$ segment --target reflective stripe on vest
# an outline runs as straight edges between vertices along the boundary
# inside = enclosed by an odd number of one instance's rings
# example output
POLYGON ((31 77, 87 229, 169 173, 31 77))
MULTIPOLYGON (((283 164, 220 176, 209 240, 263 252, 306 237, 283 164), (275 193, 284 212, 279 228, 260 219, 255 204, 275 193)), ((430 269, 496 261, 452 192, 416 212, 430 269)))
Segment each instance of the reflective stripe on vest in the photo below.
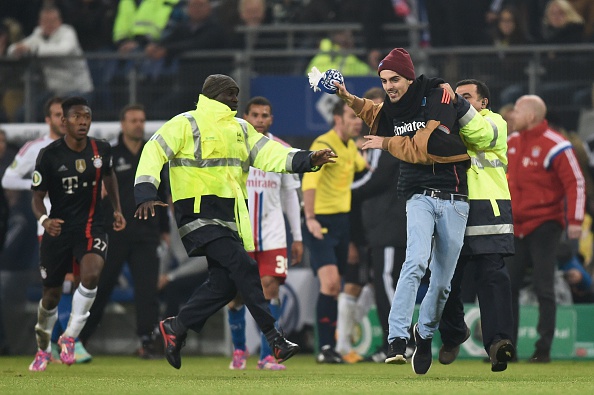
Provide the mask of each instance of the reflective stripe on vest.
POLYGON ((249 156, 246 161, 242 161, 238 158, 225 158, 203 159, 201 149, 201 136, 199 128, 195 119, 192 115, 186 112, 182 114, 189 121, 194 139, 195 148, 194 151, 194 159, 182 158, 171 159, 168 152, 172 152, 162 138, 156 140, 160 144, 170 160, 170 166, 174 167, 178 167, 182 166, 203 168, 210 167, 219 167, 223 166, 230 167, 241 167, 244 172, 248 172, 251 164, 261 149, 269 140, 264 138, 257 142, 252 150, 249 149, 247 126, 246 121, 236 118, 241 127, 244 134, 244 138, 249 156))
POLYGON ((490 160, 486 158, 485 151, 476 151, 476 156, 471 156, 471 165, 481 169, 486 168, 503 168, 507 172, 507 165, 498 159, 490 160))
POLYGON ((213 219, 199 218, 186 224, 179 228, 178 230, 180 237, 183 237, 191 232, 200 228, 204 226, 213 225, 227 227, 233 231, 238 232, 237 226, 235 222, 224 221, 219 219, 213 219))
POLYGON ((489 225, 471 226, 467 226, 465 232, 465 236, 482 236, 486 235, 507 234, 513 234, 514 229, 512 224, 499 224, 495 225, 489 225))

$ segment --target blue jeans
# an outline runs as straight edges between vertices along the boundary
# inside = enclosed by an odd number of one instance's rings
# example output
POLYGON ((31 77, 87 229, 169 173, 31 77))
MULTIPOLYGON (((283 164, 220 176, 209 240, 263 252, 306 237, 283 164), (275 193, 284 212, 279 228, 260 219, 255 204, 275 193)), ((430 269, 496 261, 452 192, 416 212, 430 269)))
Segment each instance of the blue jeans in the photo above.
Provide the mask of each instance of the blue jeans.
POLYGON ((438 327, 443 309, 449 295, 451 282, 463 242, 469 207, 467 202, 434 198, 416 193, 406 203, 407 219, 407 243, 406 256, 392 301, 388 322, 389 326, 388 343, 397 338, 409 339, 408 329, 412 320, 417 292, 420 282, 426 271, 431 256, 431 273, 429 287, 420 307, 418 330, 422 338, 431 338, 438 327), (432 236, 434 240, 432 251, 432 236))

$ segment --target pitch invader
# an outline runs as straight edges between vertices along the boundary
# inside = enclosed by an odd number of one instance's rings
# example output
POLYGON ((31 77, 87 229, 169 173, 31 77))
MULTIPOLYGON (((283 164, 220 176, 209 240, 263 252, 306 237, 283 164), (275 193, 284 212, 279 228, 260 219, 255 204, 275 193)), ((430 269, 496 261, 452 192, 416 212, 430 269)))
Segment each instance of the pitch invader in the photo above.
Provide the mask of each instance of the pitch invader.
POLYGON ((107 142, 88 137, 92 116, 91 110, 86 100, 80 97, 71 97, 62 103, 63 116, 62 121, 66 129, 66 135, 50 144, 40 152, 36 162, 32 185, 33 193, 33 213, 44 230, 40 250, 40 269, 43 287, 42 296, 38 309, 38 319, 35 329, 38 351, 34 360, 28 368, 32 371, 44 371, 51 358, 50 338, 52 329, 58 317, 57 306, 60 300, 64 276, 71 271, 72 257, 80 264, 80 283, 73 297, 71 315, 66 329, 58 342, 62 362, 68 365, 75 363, 74 340, 84 326, 97 292, 97 284, 104 262, 107 246, 107 241, 103 225, 104 220, 99 205, 103 183, 114 210, 114 230, 123 230, 126 223, 121 211, 116 178, 112 168, 111 147, 107 142), (51 211, 48 217, 43 200, 48 193, 51 204, 51 211))

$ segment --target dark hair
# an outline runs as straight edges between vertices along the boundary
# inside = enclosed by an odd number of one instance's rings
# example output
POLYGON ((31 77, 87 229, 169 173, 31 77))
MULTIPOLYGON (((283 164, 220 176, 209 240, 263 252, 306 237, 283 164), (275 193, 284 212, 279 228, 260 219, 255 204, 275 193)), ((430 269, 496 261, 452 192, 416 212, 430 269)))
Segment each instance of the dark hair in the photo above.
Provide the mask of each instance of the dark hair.
POLYGON ((71 107, 78 105, 81 105, 89 107, 88 101, 85 98, 77 96, 73 96, 75 97, 70 97, 64 100, 62 103, 63 116, 65 116, 66 117, 71 107))
POLYGON ((45 102, 43 109, 45 117, 50 117, 51 115, 51 106, 55 104, 60 104, 60 106, 63 102, 63 98, 62 97, 54 96, 56 97, 52 97, 45 102))
POLYGON ((344 114, 344 108, 347 104, 344 101, 340 100, 333 106, 332 113, 333 116, 343 116, 344 114))
POLYGON ((122 108, 119 115, 120 119, 120 122, 124 120, 127 113, 127 112, 132 111, 141 111, 145 112, 145 109, 143 105, 138 103, 134 103, 126 105, 122 108))
POLYGON ((456 87, 467 85, 475 85, 479 96, 479 98, 483 98, 488 100, 487 108, 490 108, 490 101, 491 103, 490 95, 490 91, 486 84, 480 80, 472 79, 464 79, 457 82, 456 87))
POLYGON ((247 102, 244 112, 244 114, 249 114, 249 112, 251 108, 251 106, 256 105, 269 106, 270 108, 271 114, 272 112, 272 106, 269 100, 266 98, 262 96, 256 96, 252 98, 247 102))
POLYGON ((367 99, 373 100, 374 99, 384 99, 386 94, 384 90, 382 88, 378 87, 372 87, 365 92, 363 97, 367 99))
POLYGON ((528 44, 532 42, 531 38, 528 32, 527 25, 525 17, 516 6, 510 4, 510 5, 505 6, 498 12, 498 21, 493 26, 493 31, 492 35, 494 40, 499 40, 505 42, 509 45, 515 45, 528 44), (514 20, 515 28, 513 32, 509 36, 505 37, 499 28, 499 21, 504 11, 510 13, 514 20))
POLYGON ((41 13, 53 12, 57 12, 61 20, 62 17, 60 9, 56 6, 50 3, 49 4, 45 4, 40 8, 39 15, 43 14, 41 13))

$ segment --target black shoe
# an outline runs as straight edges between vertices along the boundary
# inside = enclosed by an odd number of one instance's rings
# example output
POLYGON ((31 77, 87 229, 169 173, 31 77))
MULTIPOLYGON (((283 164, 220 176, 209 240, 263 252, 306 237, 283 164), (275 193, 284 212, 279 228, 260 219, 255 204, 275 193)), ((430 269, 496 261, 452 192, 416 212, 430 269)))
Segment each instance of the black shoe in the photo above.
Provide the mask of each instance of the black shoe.
POLYGON ((330 345, 326 345, 321 348, 320 352, 315 360, 319 363, 335 364, 339 364, 344 363, 341 355, 334 350, 330 345))
POLYGON ((423 374, 427 373, 430 368, 432 364, 432 352, 431 350, 432 338, 423 339, 420 335, 418 331, 418 324, 416 324, 414 328, 414 338, 415 336, 416 347, 411 360, 412 367, 414 372, 418 374, 423 374))
POLYGON ((459 353, 461 344, 463 343, 470 337, 471 333, 470 329, 466 326, 466 334, 464 338, 461 343, 453 346, 448 345, 444 343, 439 350, 439 354, 438 359, 440 363, 445 365, 450 364, 455 361, 459 353))
POLYGON ((406 355, 407 340, 402 338, 397 338, 390 343, 389 342, 388 349, 384 363, 389 364, 406 364, 406 358, 405 353, 406 355))
POLYGON ((507 369, 507 363, 513 359, 515 355, 515 349, 513 345, 510 340, 506 339, 502 339, 495 343, 490 346, 490 350, 489 355, 491 363, 491 368, 492 372, 498 372, 503 371, 507 369))
POLYGON ((528 361, 528 362, 533 363, 549 363, 551 362, 550 353, 546 352, 539 351, 537 350, 528 361))
POLYGON ((181 366, 181 359, 180 352, 185 343, 185 341, 187 334, 176 334, 171 325, 174 317, 170 317, 162 321, 159 324, 161 334, 163 339, 165 354, 166 358, 170 365, 179 370, 181 366))
POLYGON ((281 363, 287 360, 300 351, 300 346, 294 343, 289 341, 282 336, 278 335, 274 340, 272 350, 274 355, 277 360, 277 363, 281 363))

